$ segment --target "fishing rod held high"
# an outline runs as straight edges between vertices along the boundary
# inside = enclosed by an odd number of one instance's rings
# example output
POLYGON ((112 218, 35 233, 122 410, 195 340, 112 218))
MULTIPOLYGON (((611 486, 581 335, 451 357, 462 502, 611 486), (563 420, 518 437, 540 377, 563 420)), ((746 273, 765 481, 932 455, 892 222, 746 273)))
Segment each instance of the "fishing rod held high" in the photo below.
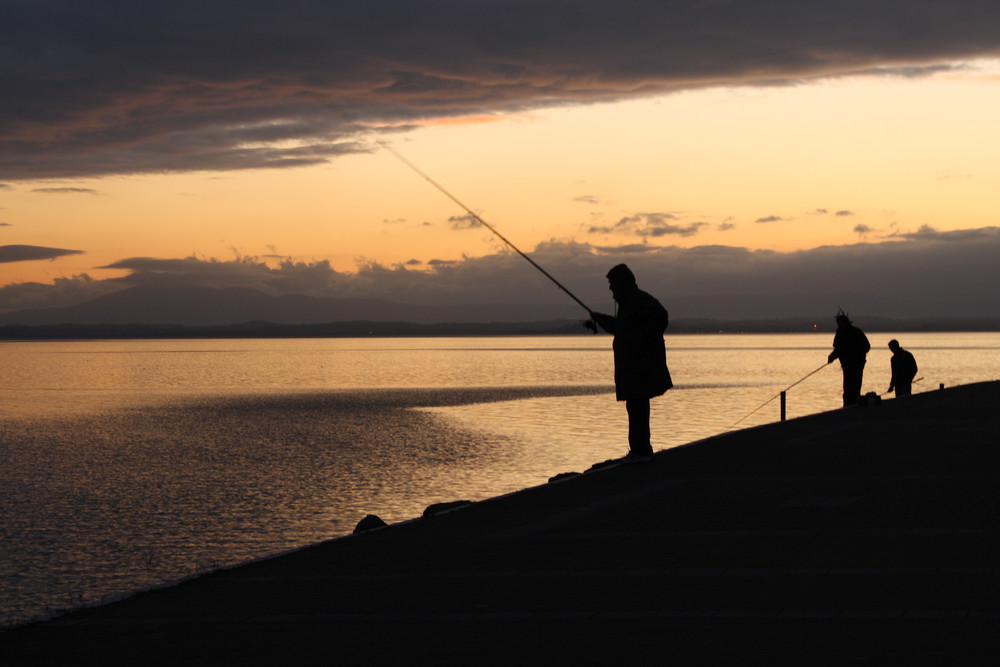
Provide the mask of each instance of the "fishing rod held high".
MULTIPOLYGON (((389 145, 380 139, 376 139, 377 144, 398 159, 458 205, 477 221, 496 236, 544 275, 590 314, 592 310, 536 262, 518 248, 485 220, 430 177, 389 145)), ((596 324, 592 329, 596 334, 596 324)), ((589 321, 586 325, 591 328, 589 321)))

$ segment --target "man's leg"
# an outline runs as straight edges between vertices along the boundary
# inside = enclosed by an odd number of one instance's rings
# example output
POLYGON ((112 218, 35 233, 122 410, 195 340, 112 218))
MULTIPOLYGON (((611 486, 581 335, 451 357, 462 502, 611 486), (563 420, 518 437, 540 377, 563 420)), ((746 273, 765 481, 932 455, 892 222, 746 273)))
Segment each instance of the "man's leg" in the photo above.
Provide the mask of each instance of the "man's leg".
POLYGON ((638 456, 647 456, 653 453, 650 441, 650 402, 649 398, 626 400, 626 408, 629 420, 629 426, 628 437, 631 454, 638 456))
POLYGON ((864 367, 845 366, 843 369, 843 401, 845 407, 850 406, 857 405, 860 399, 864 367))

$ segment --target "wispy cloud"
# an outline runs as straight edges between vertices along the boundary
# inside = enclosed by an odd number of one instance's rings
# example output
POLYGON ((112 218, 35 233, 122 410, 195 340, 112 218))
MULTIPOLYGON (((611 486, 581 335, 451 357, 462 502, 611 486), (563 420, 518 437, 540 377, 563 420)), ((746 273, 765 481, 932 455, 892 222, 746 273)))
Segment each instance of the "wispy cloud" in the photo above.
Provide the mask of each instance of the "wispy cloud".
POLYGON ((5 14, 0 51, 5 66, 0 83, 0 179, 11 180, 138 173, 288 167, 326 162, 344 154, 370 150, 365 133, 375 128, 402 133, 422 122, 464 118, 480 119, 547 106, 591 103, 718 85, 786 85, 814 78, 853 75, 915 77, 949 72, 954 61, 1000 55, 1000 15, 993 3, 976 0, 883 0, 876 12, 865 2, 810 3, 791 0, 719 1, 582 0, 463 2, 452 0, 360 2, 295 0, 221 1, 190 6, 170 0, 145 0, 122 12, 114 0, 89 0, 84 11, 75 3, 21 2, 5 14))
POLYGON ((0 247, 0 263, 41 260, 50 260, 69 255, 82 254, 84 251, 54 248, 28 245, 6 245, 0 247))
POLYGON ((774 215, 770 215, 765 217, 757 218, 754 223, 759 223, 763 224, 782 221, 787 219, 780 216, 774 215))
POLYGON ((953 170, 945 170, 937 175, 935 179, 939 181, 964 180, 973 179, 974 175, 962 172, 957 172, 953 170))
POLYGON ((55 194, 59 195, 68 194, 80 194, 95 195, 99 194, 96 190, 88 188, 64 187, 49 187, 45 188, 35 188, 31 190, 31 192, 43 194, 55 194))

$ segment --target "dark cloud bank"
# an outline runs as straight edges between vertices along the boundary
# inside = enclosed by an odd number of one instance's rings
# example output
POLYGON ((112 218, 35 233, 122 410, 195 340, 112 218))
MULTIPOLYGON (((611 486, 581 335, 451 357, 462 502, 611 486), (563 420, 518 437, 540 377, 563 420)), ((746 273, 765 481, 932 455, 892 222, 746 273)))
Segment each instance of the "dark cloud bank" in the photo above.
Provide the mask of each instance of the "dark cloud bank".
MULTIPOLYGON (((115 323, 226 324, 254 320, 301 323, 371 319, 422 322, 512 322, 584 317, 585 312, 520 256, 506 252, 483 257, 431 264, 427 270, 367 264, 356 273, 336 272, 326 263, 283 262, 271 265, 253 257, 229 260, 131 258, 111 265, 128 273, 122 278, 97 281, 85 276, 60 279, 52 285, 25 283, 0 287, 0 323, 115 323), (73 308, 60 311, 24 311, 38 305, 73 308), (203 288, 247 290, 221 295, 203 288)), ((530 256, 592 309, 608 312, 614 308, 603 276, 612 265, 624 261, 634 269, 641 287, 662 299, 675 319, 759 320, 782 318, 814 318, 827 325, 840 306, 857 318, 1000 318, 1000 293, 997 289, 996 258, 1000 256, 1000 227, 946 232, 929 228, 886 242, 824 247, 791 253, 756 251, 731 246, 602 248, 578 243, 542 243, 530 256)))
POLYGON ((946 63, 1000 54, 1000 10, 994 0, 845 0, 823 3, 794 0, 447 0, 236 1, 0 0, 0 179, 7 181, 115 174, 301 166, 370 148, 359 133, 381 123, 403 128, 424 119, 620 99, 716 85, 786 85, 813 78, 859 73, 916 76, 949 68, 946 63))
POLYGON ((64 256, 78 254, 82 254, 81 250, 71 250, 29 245, 6 245, 0 247, 0 263, 54 259, 64 256))

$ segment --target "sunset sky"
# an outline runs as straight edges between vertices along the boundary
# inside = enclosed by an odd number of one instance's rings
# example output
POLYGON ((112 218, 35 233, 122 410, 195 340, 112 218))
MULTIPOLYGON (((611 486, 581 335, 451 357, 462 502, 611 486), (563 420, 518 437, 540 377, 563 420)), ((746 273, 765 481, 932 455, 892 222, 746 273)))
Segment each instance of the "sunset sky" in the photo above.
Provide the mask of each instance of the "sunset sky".
POLYGON ((367 296, 419 302, 493 300, 522 287, 527 298, 561 300, 528 265, 377 142, 387 142, 576 291, 605 300, 604 271, 619 260, 637 266, 641 284, 671 294, 822 291, 848 294, 874 287, 908 298, 961 296, 983 315, 996 316, 1000 238, 1000 5, 976 0, 809 3, 798 0, 581 1, 281 2, 63 2, 0 0, 0 311, 71 304, 132 285, 156 283, 251 286, 275 294, 292 292, 323 296, 367 296))

